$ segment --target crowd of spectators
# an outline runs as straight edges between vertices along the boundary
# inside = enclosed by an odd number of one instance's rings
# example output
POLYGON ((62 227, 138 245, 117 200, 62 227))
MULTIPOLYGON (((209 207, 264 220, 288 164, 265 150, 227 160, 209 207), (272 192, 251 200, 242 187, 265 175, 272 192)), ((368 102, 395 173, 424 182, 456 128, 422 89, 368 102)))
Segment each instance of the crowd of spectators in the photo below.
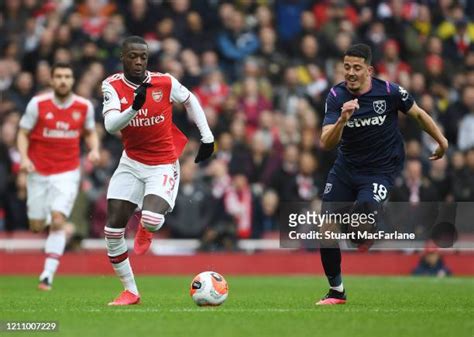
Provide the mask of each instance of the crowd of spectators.
POLYGON ((121 41, 127 35, 142 35, 150 46, 149 70, 171 74, 196 94, 202 104, 217 141, 215 160, 198 167, 191 160, 196 151, 199 133, 181 106, 175 106, 174 121, 190 140, 182 159, 182 179, 175 210, 167 220, 167 235, 179 238, 202 238, 203 247, 211 247, 217 243, 230 249, 238 238, 262 238, 278 229, 277 207, 286 201, 312 201, 320 198, 328 171, 336 153, 322 151, 319 142, 326 95, 331 87, 343 80, 342 54, 352 43, 363 42, 371 45, 376 76, 400 83, 414 96, 419 105, 430 113, 443 129, 450 143, 448 155, 440 161, 430 162, 426 159, 435 145, 412 120, 400 114, 400 128, 405 139, 409 163, 395 188, 397 197, 414 203, 426 200, 474 201, 474 10, 474 2, 466 0, 319 0, 237 0, 233 1, 147 0, 114 1, 110 0, 59 1, 45 0, 4 0, 0 14, 0 230, 27 229, 25 175, 18 171, 19 155, 15 145, 16 130, 27 103, 37 93, 48 89, 51 65, 58 61, 73 63, 76 75, 75 92, 91 100, 95 106, 97 126, 102 142, 102 160, 96 168, 83 159, 83 182, 73 218, 82 236, 101 237, 105 219, 107 184, 122 152, 120 139, 103 131, 100 81, 121 69, 120 57, 121 41))

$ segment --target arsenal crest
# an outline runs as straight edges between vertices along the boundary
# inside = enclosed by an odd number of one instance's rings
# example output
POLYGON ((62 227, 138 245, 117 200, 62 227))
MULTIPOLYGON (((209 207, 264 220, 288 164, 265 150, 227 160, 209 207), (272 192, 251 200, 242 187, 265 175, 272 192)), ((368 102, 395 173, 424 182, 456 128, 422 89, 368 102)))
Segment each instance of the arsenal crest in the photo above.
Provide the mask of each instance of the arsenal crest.
POLYGON ((81 116, 81 113, 78 111, 73 111, 72 116, 72 118, 76 121, 80 120, 81 116))
POLYGON ((153 100, 158 103, 159 102, 162 100, 163 96, 163 94, 161 90, 156 90, 154 91, 153 91, 151 95, 152 95, 153 100))
POLYGON ((386 101, 384 100, 378 100, 373 102, 373 108, 375 112, 379 114, 383 114, 386 110, 386 101))

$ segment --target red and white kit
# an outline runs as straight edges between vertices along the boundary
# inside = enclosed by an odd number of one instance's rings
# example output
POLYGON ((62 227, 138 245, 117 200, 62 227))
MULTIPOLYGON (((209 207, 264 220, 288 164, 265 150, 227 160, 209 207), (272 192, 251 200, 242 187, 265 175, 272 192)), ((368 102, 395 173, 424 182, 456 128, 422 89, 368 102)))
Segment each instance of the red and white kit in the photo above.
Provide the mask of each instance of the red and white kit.
POLYGON ((190 116, 199 128, 203 142, 210 142, 214 140, 203 111, 194 95, 171 75, 151 72, 147 72, 144 82, 150 83, 145 102, 140 110, 134 111, 131 106, 134 100, 134 92, 138 86, 126 79, 123 73, 117 73, 103 81, 102 86, 104 101, 103 111, 106 129, 110 132, 121 131, 124 151, 118 167, 110 181, 107 199, 127 200, 141 207, 144 196, 151 194, 157 195, 166 200, 172 209, 174 205, 178 189, 180 173, 178 160, 187 142, 187 137, 173 124, 172 115, 173 102, 184 104, 190 116))
POLYGON ((29 219, 46 219, 52 210, 63 213, 66 217, 70 215, 79 188, 80 174, 79 170, 80 160, 80 140, 84 129, 91 130, 95 129, 94 110, 91 102, 84 98, 73 94, 66 102, 61 103, 56 100, 53 92, 34 96, 28 104, 25 112, 20 121, 20 127, 29 130, 29 138, 28 155, 37 170, 28 175, 27 184, 28 196, 27 201, 28 215, 29 219))

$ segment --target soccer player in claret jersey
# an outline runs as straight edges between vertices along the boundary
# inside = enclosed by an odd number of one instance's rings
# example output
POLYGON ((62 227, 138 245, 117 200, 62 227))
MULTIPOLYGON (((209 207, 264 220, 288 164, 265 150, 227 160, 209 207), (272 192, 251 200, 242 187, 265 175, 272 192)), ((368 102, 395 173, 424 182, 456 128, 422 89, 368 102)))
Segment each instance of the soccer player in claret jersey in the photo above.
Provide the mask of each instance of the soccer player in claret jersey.
POLYGON ((172 108, 174 102, 184 104, 190 118, 196 123, 201 135, 201 144, 195 162, 197 163, 210 157, 214 149, 214 137, 208 125, 204 112, 195 96, 171 75, 147 71, 148 47, 143 38, 132 36, 124 39, 121 57, 124 73, 116 73, 102 82, 103 98, 103 111, 105 128, 110 133, 121 131, 124 148, 121 160, 110 182, 108 192, 108 210, 107 223, 104 229, 108 255, 114 269, 125 289, 110 305, 130 305, 139 303, 140 297, 134 278, 124 237, 125 227, 138 206, 142 211, 141 220, 135 237, 134 248, 135 254, 142 255, 149 249, 154 233, 162 227, 165 221, 165 214, 173 209, 179 184, 180 171, 178 158, 188 140, 172 122, 172 108))
POLYGON ((80 176, 80 141, 83 134, 89 148, 88 159, 95 164, 99 159, 99 140, 95 130, 94 109, 90 101, 73 93, 72 89, 74 82, 73 70, 69 64, 56 63, 52 68, 52 78, 51 83, 53 91, 38 95, 32 98, 28 104, 25 112, 21 119, 17 139, 18 148, 21 156, 21 169, 27 173, 27 207, 30 229, 35 232, 41 232, 46 225, 50 225, 45 247, 46 258, 43 271, 40 276, 40 282, 38 286, 39 290, 51 290, 54 275, 65 248, 66 240, 64 226, 71 212, 79 188, 80 176))
MULTIPOLYGON (((421 128, 439 144, 430 158, 432 160, 441 159, 448 147, 448 142, 430 116, 415 103, 411 95, 402 86, 372 77, 371 54, 370 47, 364 44, 355 44, 347 50, 344 57, 345 81, 331 88, 327 98, 321 138, 321 142, 324 148, 331 149, 340 143, 337 158, 328 176, 323 195, 323 210, 331 210, 333 204, 339 202, 352 202, 352 209, 370 211, 379 207, 387 199, 389 189, 393 186, 394 178, 399 175, 403 166, 405 154, 402 137, 398 127, 398 111, 407 114, 417 120, 421 128)), ((322 245, 320 250, 322 263, 330 285, 330 291, 316 304, 321 305, 345 304, 346 297, 341 275, 341 253, 338 245, 322 245)))

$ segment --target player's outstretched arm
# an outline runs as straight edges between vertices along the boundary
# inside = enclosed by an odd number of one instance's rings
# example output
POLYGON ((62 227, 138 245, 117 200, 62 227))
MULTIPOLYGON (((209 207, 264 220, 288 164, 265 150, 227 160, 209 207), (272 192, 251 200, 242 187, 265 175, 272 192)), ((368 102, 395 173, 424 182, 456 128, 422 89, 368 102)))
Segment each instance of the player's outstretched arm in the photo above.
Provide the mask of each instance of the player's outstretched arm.
POLYGON ((326 150, 330 150, 334 148, 340 142, 342 135, 343 130, 346 123, 351 117, 355 110, 359 108, 358 101, 359 100, 356 99, 345 102, 341 109, 341 115, 337 120, 335 124, 329 124, 324 126, 322 130, 321 141, 322 148, 326 150))
POLYGON ((426 132, 438 143, 438 147, 437 147, 432 155, 429 159, 434 161, 443 157, 448 148, 448 140, 444 136, 439 128, 429 114, 421 108, 415 103, 413 105, 407 113, 410 116, 416 120, 419 124, 422 129, 426 132))

